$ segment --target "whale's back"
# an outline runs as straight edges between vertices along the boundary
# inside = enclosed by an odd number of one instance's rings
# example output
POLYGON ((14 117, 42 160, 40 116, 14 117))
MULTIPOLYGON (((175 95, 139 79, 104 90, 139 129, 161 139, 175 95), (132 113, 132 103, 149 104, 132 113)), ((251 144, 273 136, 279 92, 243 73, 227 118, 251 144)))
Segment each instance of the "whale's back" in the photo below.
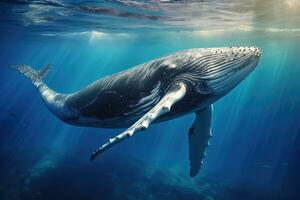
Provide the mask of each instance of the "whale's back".
POLYGON ((164 59, 157 59, 115 74, 99 79, 76 93, 70 94, 65 103, 65 105, 76 112, 77 118, 87 118, 104 121, 109 121, 108 124, 112 124, 112 120, 117 119, 118 123, 122 124, 124 120, 128 121, 134 120, 154 106, 161 97, 167 85, 168 81, 166 81, 171 74, 165 74, 165 68, 160 66, 164 59), (144 98, 152 94, 151 98, 144 98))

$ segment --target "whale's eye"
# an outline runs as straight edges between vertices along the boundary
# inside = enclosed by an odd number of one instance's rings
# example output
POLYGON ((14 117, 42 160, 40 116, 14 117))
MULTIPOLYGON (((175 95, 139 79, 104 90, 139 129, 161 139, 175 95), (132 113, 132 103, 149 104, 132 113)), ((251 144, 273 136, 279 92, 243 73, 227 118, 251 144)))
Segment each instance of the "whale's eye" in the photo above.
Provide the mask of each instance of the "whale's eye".
POLYGON ((209 86, 208 86, 206 81, 203 81, 199 82, 197 85, 196 83, 196 88, 195 88, 198 93, 202 94, 206 94, 210 93, 211 90, 210 90, 209 86))

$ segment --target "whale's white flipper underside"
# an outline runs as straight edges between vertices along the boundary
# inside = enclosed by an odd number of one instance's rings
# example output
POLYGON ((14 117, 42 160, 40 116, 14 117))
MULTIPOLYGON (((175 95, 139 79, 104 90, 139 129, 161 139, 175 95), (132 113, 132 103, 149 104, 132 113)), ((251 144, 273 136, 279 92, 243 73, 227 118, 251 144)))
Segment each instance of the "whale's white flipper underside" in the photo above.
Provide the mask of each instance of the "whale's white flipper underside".
POLYGON ((208 141, 212 135, 211 134, 211 127, 210 129, 212 118, 212 105, 211 105, 203 110, 196 112, 196 117, 189 131, 189 147, 190 169, 190 176, 193 177, 197 175, 203 161, 202 161, 205 156, 205 150, 209 145, 208 141))
POLYGON ((137 131, 147 129, 152 122, 160 116, 170 111, 172 106, 181 99, 185 96, 187 89, 184 83, 175 83, 177 84, 173 85, 160 101, 141 118, 139 120, 126 130, 120 134, 113 138, 109 139, 109 141, 93 152, 90 159, 93 160, 95 159, 97 155, 103 152, 111 147, 116 144, 127 138, 128 138, 136 133, 137 131))

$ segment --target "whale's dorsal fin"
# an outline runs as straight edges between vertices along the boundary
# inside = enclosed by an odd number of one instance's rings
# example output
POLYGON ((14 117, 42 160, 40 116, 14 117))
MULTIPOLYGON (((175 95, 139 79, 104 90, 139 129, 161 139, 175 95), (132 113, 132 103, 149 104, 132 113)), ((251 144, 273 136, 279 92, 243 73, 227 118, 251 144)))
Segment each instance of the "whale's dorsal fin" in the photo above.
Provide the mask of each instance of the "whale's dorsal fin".
POLYGON ((93 152, 90 159, 93 160, 95 159, 97 155, 103 152, 108 149, 112 146, 131 136, 137 132, 137 131, 146 129, 152 122, 160 116, 170 111, 171 107, 177 102, 185 96, 187 89, 185 84, 179 82, 170 87, 168 91, 160 101, 141 118, 139 120, 126 130, 120 134, 113 138, 109 139, 109 141, 93 152))
POLYGON ((189 147, 190 169, 190 176, 193 177, 197 175, 200 168, 202 164, 202 159, 204 159, 205 155, 205 150, 209 145, 208 141, 211 136, 211 130, 210 125, 211 127, 212 113, 212 105, 211 105, 203 110, 196 112, 196 117, 189 131, 189 147))

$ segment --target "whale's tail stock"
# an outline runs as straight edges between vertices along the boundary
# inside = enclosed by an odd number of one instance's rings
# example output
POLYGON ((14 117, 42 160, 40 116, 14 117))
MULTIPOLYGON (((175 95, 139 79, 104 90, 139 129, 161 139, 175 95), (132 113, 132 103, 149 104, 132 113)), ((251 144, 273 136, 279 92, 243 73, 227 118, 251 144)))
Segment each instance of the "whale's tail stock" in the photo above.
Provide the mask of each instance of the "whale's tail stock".
POLYGON ((18 71, 31 80, 33 84, 37 87, 39 87, 43 81, 43 80, 47 74, 50 70, 50 64, 47 65, 42 68, 43 69, 37 70, 34 69, 28 65, 10 65, 11 68, 16 70, 18 71))
POLYGON ((11 68, 16 70, 32 81, 33 85, 37 88, 44 102, 50 111, 56 115, 59 118, 64 121, 68 118, 70 114, 66 108, 64 107, 64 103, 68 95, 64 94, 58 93, 49 88, 43 81, 43 80, 49 71, 50 69, 50 65, 47 65, 42 68, 38 70, 33 69, 33 68, 28 65, 10 65, 11 68))

